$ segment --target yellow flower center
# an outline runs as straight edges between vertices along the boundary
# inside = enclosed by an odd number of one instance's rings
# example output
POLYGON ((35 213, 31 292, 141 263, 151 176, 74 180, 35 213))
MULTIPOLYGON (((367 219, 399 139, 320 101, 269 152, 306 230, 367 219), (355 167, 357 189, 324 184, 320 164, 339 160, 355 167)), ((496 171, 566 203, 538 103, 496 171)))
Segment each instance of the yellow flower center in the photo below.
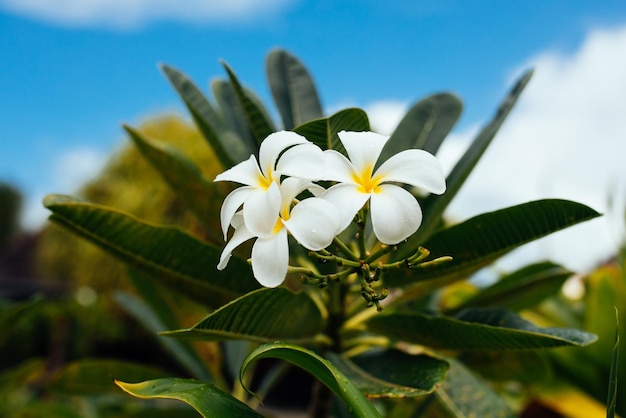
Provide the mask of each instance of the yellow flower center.
POLYGON ((271 233, 276 234, 279 232, 284 228, 284 224, 282 222, 282 218, 278 217, 276 222, 271 233))
POLYGON ((361 173, 357 173, 353 174, 353 180, 358 186, 358 190, 363 193, 369 194, 379 192, 379 186, 383 179, 383 177, 379 175, 372 177, 373 166, 369 166, 362 169, 361 173))
POLYGON ((269 188, 273 181, 271 173, 270 174, 267 178, 261 174, 257 177, 258 187, 263 189, 266 190, 269 188))

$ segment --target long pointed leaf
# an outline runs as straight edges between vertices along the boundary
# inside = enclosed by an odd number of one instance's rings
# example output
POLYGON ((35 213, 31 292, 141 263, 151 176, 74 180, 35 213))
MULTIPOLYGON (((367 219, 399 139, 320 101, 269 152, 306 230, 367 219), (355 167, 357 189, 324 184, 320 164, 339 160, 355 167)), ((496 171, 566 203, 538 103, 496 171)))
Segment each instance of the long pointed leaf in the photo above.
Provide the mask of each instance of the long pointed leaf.
POLYGON ((450 358, 451 366, 446 380, 441 388, 435 392, 436 402, 432 404, 433 409, 443 409, 443 411, 431 413, 431 409, 426 410, 424 416, 443 416, 451 418, 487 417, 512 418, 517 416, 505 400, 496 393, 485 381, 475 376, 460 362, 450 358))
POLYGON ((246 92, 240 83, 235 74, 232 70, 226 63, 222 63, 228 74, 230 82, 234 90, 243 110, 249 124, 256 139, 259 144, 270 134, 276 130, 267 116, 267 112, 261 109, 258 102, 252 99, 246 92))
POLYGON ((509 311, 496 309, 468 309, 455 318, 414 313, 397 313, 377 315, 369 320, 366 325, 368 329, 392 339, 410 342, 443 349, 476 349, 495 350, 549 348, 563 346, 585 346, 598 339, 595 335, 580 330, 568 328, 540 328, 509 311))
POLYGON ((222 242, 222 237, 217 228, 218 223, 212 220, 219 220, 220 206, 220 200, 216 197, 220 195, 219 184, 205 179, 199 169, 188 159, 174 148, 145 138, 141 133, 128 126, 123 126, 142 154, 161 175, 173 191, 185 204, 205 227, 206 232, 213 243, 222 242))
POLYGON ((251 128, 244 111, 231 83, 227 80, 221 79, 214 79, 211 83, 211 89, 223 116, 226 125, 231 133, 237 137, 244 143, 250 152, 246 158, 257 153, 258 143, 256 138, 251 128))
POLYGON ((311 351, 300 346, 278 342, 263 345, 251 352, 242 365, 240 373, 240 382, 244 381, 243 377, 248 367, 259 359, 268 358, 275 358, 287 361, 307 371, 330 389, 337 396, 346 403, 352 415, 359 418, 368 418, 381 417, 381 415, 353 383, 330 362, 311 351))
POLYGON ((573 273, 563 267, 550 262, 543 262, 527 266, 513 273, 502 278, 493 285, 484 289, 453 310, 455 312, 469 306, 478 307, 500 307, 515 311, 533 307, 546 298, 555 294, 560 290, 563 284, 573 273))
POLYGON ((418 244, 431 236, 440 223, 444 210, 456 195, 478 161, 493 139, 515 104, 533 74, 531 70, 522 76, 511 90, 506 98, 501 104, 492 120, 481 131, 468 149, 454 167, 446 180, 447 188, 445 193, 439 196, 435 195, 429 195, 423 204, 424 218, 421 227, 413 237, 409 239, 409 244, 418 244))
POLYGON ((259 287, 245 261, 234 257, 225 271, 217 271, 216 267, 220 253, 218 249, 204 243, 176 227, 154 225, 141 221, 130 215, 117 210, 94 204, 83 202, 67 196, 59 195, 48 195, 44 200, 44 205, 53 212, 50 219, 75 232, 127 263, 153 275, 154 279, 173 287, 187 296, 210 307, 218 307, 241 295, 259 287))
POLYGON ((485 266, 513 249, 554 232, 601 215, 597 211, 579 203, 555 199, 547 199, 530 202, 500 210, 479 215, 464 222, 440 231, 422 245, 431 252, 430 259, 450 255, 453 260, 425 269, 416 269, 412 274, 406 275, 389 276, 386 283, 393 286, 401 286, 432 279, 443 281, 465 278, 480 268, 485 266))
POLYGON ((255 341, 265 342, 275 340, 304 341, 313 341, 316 336, 323 331, 325 323, 318 307, 308 295, 302 292, 295 294, 285 288, 272 289, 264 288, 243 296, 233 301, 210 314, 194 326, 188 329, 166 332, 161 335, 206 340, 245 339, 255 341))
POLYGON ((343 130, 350 131, 367 131, 370 129, 367 115, 363 110, 355 108, 350 108, 339 111, 327 118, 317 119, 303 124, 296 127, 294 131, 304 136, 309 140, 324 149, 334 149, 345 154, 345 150, 339 139, 337 133, 343 130))
POLYGON ((286 51, 280 49, 271 51, 267 56, 266 65, 267 76, 271 92, 282 119, 284 129, 289 130, 305 122, 323 117, 321 104, 313 81, 306 67, 295 57, 286 51))
POLYGON ((329 358, 336 367, 343 373, 369 398, 399 398, 421 396, 432 392, 445 380, 445 376, 449 366, 447 362, 424 354, 418 355, 411 355, 395 350, 387 350, 367 354, 350 359, 334 354, 330 354, 329 358))
POLYGON ((162 70, 187 107, 198 127, 216 154, 223 166, 230 167, 241 161, 247 159, 250 155, 254 153, 254 149, 247 147, 246 144, 231 132, 227 131, 223 121, 203 94, 184 74, 177 70, 166 65, 162 65, 162 70))
POLYGON ((191 379, 163 378, 137 383, 126 383, 118 380, 114 382, 124 391, 136 397, 146 399, 175 399, 186 403, 191 406, 205 418, 263 418, 263 416, 256 412, 240 401, 210 384, 191 379))
POLYGON ((393 155, 410 148, 422 149, 432 154, 436 154, 442 142, 455 125, 462 112, 462 102, 457 96, 447 93, 441 93, 426 98, 412 106, 396 128, 383 149, 378 160, 377 167, 393 155))
POLYGON ((111 376, 116 376, 121 379, 128 380, 142 380, 159 378, 168 375, 165 371, 157 368, 127 361, 104 359, 82 359, 69 363, 54 374, 48 384, 48 388, 54 391, 72 395, 98 395, 119 392, 111 380, 111 376))

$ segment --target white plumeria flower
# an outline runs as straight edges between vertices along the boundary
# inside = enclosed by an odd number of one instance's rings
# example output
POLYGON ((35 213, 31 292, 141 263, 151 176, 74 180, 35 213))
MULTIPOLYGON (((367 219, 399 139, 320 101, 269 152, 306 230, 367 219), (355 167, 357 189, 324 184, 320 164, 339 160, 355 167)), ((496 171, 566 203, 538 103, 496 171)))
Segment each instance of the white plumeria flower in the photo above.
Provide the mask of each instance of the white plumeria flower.
POLYGON ((291 207, 297 195, 311 187, 311 182, 289 176, 278 187, 281 198, 280 208, 276 213, 271 223, 272 227, 268 233, 256 234, 248 228, 248 221, 243 219, 245 215, 241 211, 235 214, 232 219, 232 225, 236 230, 222 252, 217 268, 222 271, 226 266, 234 249, 241 244, 249 239, 256 238, 251 254, 253 275, 260 284, 266 287, 276 287, 283 282, 288 271, 289 259, 288 233, 292 235, 301 245, 310 250, 317 251, 329 246, 338 231, 339 219, 337 209, 329 202, 320 198, 313 197, 304 199, 291 207))
POLYGON ((258 236, 270 233, 281 203, 279 184, 281 175, 287 175, 312 180, 323 173, 320 169, 323 165, 324 158, 321 149, 296 132, 280 131, 269 135, 260 145, 259 154, 259 164, 254 155, 249 158, 217 176, 214 181, 233 181, 244 185, 230 193, 225 199, 221 208, 220 219, 225 241, 227 237, 228 228, 234 215, 243 204, 243 218, 247 228, 253 233, 258 236))
POLYGON ((327 190, 321 197, 335 205, 340 213, 340 232, 349 226, 356 213, 370 200, 370 214, 374 233, 381 243, 393 245, 406 239, 418 229, 422 220, 422 211, 415 197, 405 189, 392 183, 402 183, 414 186, 436 194, 444 193, 446 187, 444 174, 438 160, 428 152, 416 149, 405 150, 387 159, 374 173, 374 168, 388 137, 372 132, 353 132, 341 131, 338 135, 350 159, 335 150, 325 150, 326 164, 326 175, 325 179, 338 182, 327 190))

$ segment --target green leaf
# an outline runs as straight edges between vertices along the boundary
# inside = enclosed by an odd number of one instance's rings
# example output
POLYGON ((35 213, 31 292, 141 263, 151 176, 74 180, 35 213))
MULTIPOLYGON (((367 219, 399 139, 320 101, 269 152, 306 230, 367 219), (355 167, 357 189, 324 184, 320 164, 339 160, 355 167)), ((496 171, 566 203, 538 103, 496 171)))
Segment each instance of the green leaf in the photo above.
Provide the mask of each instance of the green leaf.
POLYGON ((464 154, 451 171, 446 180, 447 189, 443 195, 429 195, 423 203, 424 217, 420 229, 409 240, 409 246, 413 247, 430 237, 440 223, 445 209, 456 195, 494 137, 512 109, 532 75, 532 70, 521 76, 506 98, 501 104, 492 120, 484 127, 464 154))
POLYGON ((335 395, 345 402, 353 416, 361 418, 381 417, 381 415, 353 383, 330 362, 304 347, 280 342, 275 342, 260 346, 248 356, 242 365, 240 373, 240 381, 244 382, 244 376, 247 369, 252 363, 264 358, 275 358, 287 361, 309 372, 332 391, 335 395))
POLYGON ((535 385, 542 382, 551 383, 555 377, 553 367, 548 358, 545 351, 535 350, 473 350, 464 352, 459 356, 465 364, 485 379, 493 381, 513 381, 535 385))
POLYGON ((304 136, 310 141, 318 145, 323 149, 334 149, 345 154, 345 150, 339 139, 337 133, 343 130, 350 131, 370 131, 369 121, 367 115, 363 110, 355 108, 349 108, 340 111, 327 118, 317 119, 303 124, 296 127, 294 131, 304 136))
POLYGON ((267 116, 267 112, 260 106, 260 102, 252 98, 250 94, 245 91, 233 71, 224 61, 222 64, 228 74, 229 79, 234 91, 258 144, 260 144, 267 136, 275 131, 271 121, 267 116))
POLYGON ((608 394, 607 397, 607 418, 614 418, 617 402, 618 369, 619 349, 619 327, 618 312, 616 308, 615 312, 616 316, 616 323, 615 342, 612 354, 612 358, 610 370, 608 394))
POLYGON ((215 198, 221 194, 216 183, 205 179, 199 169, 188 159, 174 148, 168 145, 149 140, 139 132, 128 126, 123 126, 142 154, 162 176, 176 195, 180 197, 186 206, 205 227, 205 230, 213 242, 222 242, 223 239, 220 232, 215 229, 215 222, 211 222, 211 219, 219 219, 220 207, 220 200, 215 198))
POLYGON ((562 346, 586 346, 598 338, 594 335, 580 330, 568 328, 540 328, 509 311, 498 309, 467 309, 455 318, 429 315, 421 313, 399 313, 383 314, 372 317, 366 324, 368 329, 392 339, 444 349, 458 349, 471 350, 475 349, 490 350, 525 349, 546 348, 562 346))
POLYGON ((153 379, 166 376, 166 372, 153 367, 120 360, 98 359, 85 359, 72 362, 55 373, 47 387, 54 391, 72 395, 94 395, 110 393, 119 393, 112 381, 112 376, 131 381, 153 379))
POLYGON ((566 279, 574 274, 563 267, 550 262, 542 262, 527 266, 509 275, 503 277, 496 283, 484 289, 461 305, 453 309, 454 313, 468 306, 481 307, 497 307, 506 308, 513 311, 517 311, 533 307, 546 298, 558 293, 566 279))
POLYGON ((228 130, 219 114, 215 111, 210 103, 199 89, 183 74, 177 70, 166 65, 161 66, 164 73, 187 107, 198 127, 216 154, 223 166, 230 167, 237 163, 245 160, 256 151, 255 149, 228 130))
POLYGON ((269 85, 274 100, 282 119, 284 129, 289 130, 305 122, 323 117, 322 108, 315 85, 306 67, 294 56, 282 49, 270 51, 267 57, 266 68, 269 85))
POLYGON ((229 131, 245 144, 250 151, 246 158, 258 152, 258 143, 247 119, 241 104, 237 96, 231 83, 227 80, 220 79, 216 79, 211 82, 211 87, 217 103, 222 113, 225 122, 229 129, 229 131))
POLYGON ((275 340, 304 341, 312 341, 324 328, 325 322, 319 309, 313 300, 305 293, 294 293, 285 288, 280 287, 275 289, 264 288, 247 294, 231 302, 210 314, 191 328, 161 333, 161 335, 207 340, 242 339, 263 342, 275 340))
POLYGON ((436 402, 431 405, 432 409, 440 411, 436 413, 429 408, 423 416, 444 416, 452 418, 486 417, 513 418, 517 416, 505 400, 501 397, 486 383, 472 374, 461 362, 450 359, 450 369, 447 377, 442 387, 435 392, 436 402))
POLYGON ((423 149, 432 154, 436 154, 442 142, 455 125, 462 112, 462 102, 457 96, 447 93, 443 93, 430 96, 413 105, 396 128, 383 149, 377 163, 377 167, 392 156, 404 150, 412 148, 423 149))
POLYGON ((80 201, 68 196, 58 195, 48 195, 44 200, 44 205, 53 212, 50 219, 80 235, 127 263, 152 275, 154 279, 209 307, 218 307, 241 295, 260 287, 251 274, 251 270, 245 261, 235 257, 230 260, 228 268, 223 271, 215 270, 221 253, 218 249, 206 244, 176 227, 168 226, 157 226, 139 220, 133 216, 111 208, 80 201))
POLYGON ((191 379, 169 378, 163 378, 137 383, 126 383, 118 380, 114 382, 124 391, 136 397, 146 399, 157 399, 162 398, 179 400, 191 406, 205 418, 263 418, 261 415, 230 395, 220 390, 213 385, 191 379))
POLYGON ((399 398, 421 396, 432 392, 445 380, 445 376, 449 366, 447 362, 424 354, 416 355, 410 355, 397 350, 385 350, 366 354, 350 359, 334 354, 329 354, 329 360, 343 373, 369 398, 399 398))
MULTIPOLYGON (((452 261, 438 264, 429 268, 417 268, 409 275, 395 275, 386 277, 386 284, 392 286, 404 286, 425 280, 438 279, 432 283, 423 283, 424 287, 434 286, 439 287, 442 282, 448 283, 452 280, 463 279, 479 269, 489 264, 501 256, 522 245, 562 229, 599 216, 596 211, 582 204, 564 200, 549 199, 530 202, 500 210, 479 215, 464 222, 442 230, 422 245, 430 251, 429 260, 444 256, 452 256, 452 261)), ((419 284, 416 288, 424 289, 419 284)))

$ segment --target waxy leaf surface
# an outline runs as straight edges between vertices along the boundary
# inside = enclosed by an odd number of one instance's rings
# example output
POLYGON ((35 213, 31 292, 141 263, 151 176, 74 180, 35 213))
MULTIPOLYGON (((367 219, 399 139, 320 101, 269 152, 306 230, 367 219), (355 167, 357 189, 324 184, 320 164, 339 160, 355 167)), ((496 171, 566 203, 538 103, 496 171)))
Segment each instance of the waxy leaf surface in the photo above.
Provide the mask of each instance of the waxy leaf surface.
POLYGON ((325 322, 319 309, 313 300, 305 293, 294 293, 284 288, 280 287, 275 289, 264 288, 247 294, 231 302, 210 314, 191 328, 162 333, 161 335, 206 340, 243 339, 265 342, 275 340, 304 341, 312 341, 315 336, 323 331, 325 322))
POLYGON ((172 287, 189 297, 210 307, 218 307, 260 286, 252 276, 250 266, 243 260, 233 257, 225 271, 217 271, 216 267, 220 256, 220 250, 205 243, 176 227, 155 225, 141 221, 129 214, 99 205, 85 202, 63 195, 48 195, 44 201, 44 205, 53 212, 50 219, 77 233, 127 263, 151 274, 155 280, 172 287))
POLYGON ((370 319, 366 325, 369 330, 383 335, 394 340, 404 341, 442 349, 470 349, 493 350, 547 348, 563 346, 584 346, 593 342, 598 338, 593 334, 570 328, 540 328, 525 320, 512 312, 500 309, 467 309, 459 314, 456 318, 415 313, 394 313, 378 315, 370 319))
POLYGON ((217 388, 214 385, 191 379, 169 378, 163 378, 137 383, 126 383, 118 380, 114 382, 124 391, 136 397, 146 399, 175 399, 186 403, 191 406, 205 418, 262 418, 263 416, 251 409, 245 404, 217 388))
POLYGON ((253 363, 264 358, 273 358, 285 360, 307 371, 327 387, 339 398, 345 402, 352 416, 359 418, 370 418, 381 417, 380 413, 374 407, 348 377, 341 372, 330 362, 304 347, 280 342, 264 344, 253 351, 246 359, 242 365, 240 375, 240 381, 244 381, 243 377, 248 367, 253 363))
POLYGON ((582 204, 565 200, 553 199, 545 199, 526 203, 492 212, 479 215, 459 224, 443 229, 422 245, 431 252, 428 260, 449 255, 453 260, 427 268, 415 268, 410 274, 389 276, 385 282, 391 286, 404 286, 432 279, 440 279, 432 284, 424 283, 424 286, 441 286, 440 281, 447 283, 453 280, 466 278, 477 270, 489 264, 510 251, 524 244, 578 223, 600 216, 598 212, 582 204))
POLYGON ((346 152, 337 134, 342 130, 351 131, 370 131, 368 116, 363 110, 355 108, 348 108, 340 111, 327 118, 313 120, 298 126, 292 130, 305 137, 310 141, 316 144, 324 150, 329 149, 337 150, 345 155, 346 152))
POLYGON ((447 362, 424 354, 412 355, 396 350, 387 350, 365 354, 348 360, 342 356, 330 354, 329 358, 336 367, 350 379, 368 398, 400 398, 425 395, 432 392, 445 380, 445 376, 449 366, 447 362))

